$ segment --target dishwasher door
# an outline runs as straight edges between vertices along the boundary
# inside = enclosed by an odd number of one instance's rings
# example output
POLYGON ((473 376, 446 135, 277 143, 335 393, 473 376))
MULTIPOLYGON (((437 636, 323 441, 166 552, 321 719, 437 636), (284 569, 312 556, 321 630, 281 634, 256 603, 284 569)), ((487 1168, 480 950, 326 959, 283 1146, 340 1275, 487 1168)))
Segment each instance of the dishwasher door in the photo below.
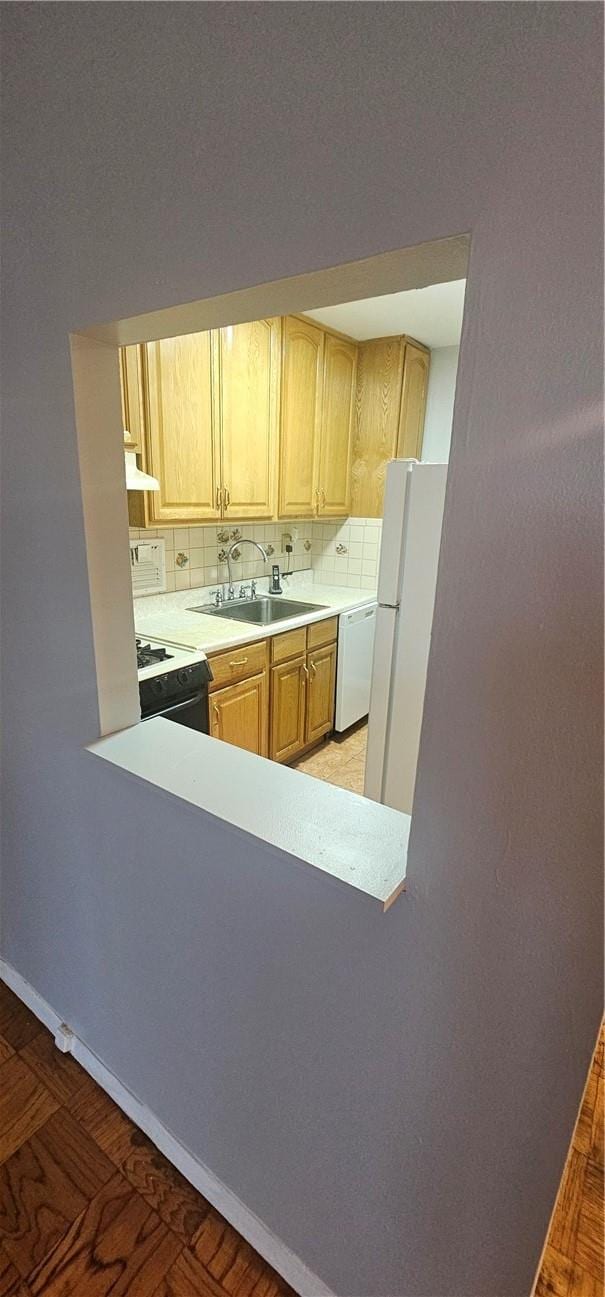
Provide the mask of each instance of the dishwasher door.
POLYGON ((335 731, 344 731, 368 714, 369 706, 377 606, 374 604, 340 615, 339 621, 335 723, 335 731))

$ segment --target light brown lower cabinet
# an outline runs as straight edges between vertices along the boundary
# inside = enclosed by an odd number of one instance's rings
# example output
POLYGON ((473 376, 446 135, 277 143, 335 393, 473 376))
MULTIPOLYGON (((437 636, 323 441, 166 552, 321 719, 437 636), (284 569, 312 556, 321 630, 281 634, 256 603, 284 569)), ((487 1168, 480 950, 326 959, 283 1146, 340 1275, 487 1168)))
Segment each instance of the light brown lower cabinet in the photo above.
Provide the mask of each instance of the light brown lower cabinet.
POLYGON ((293 640, 294 635, 301 636, 302 632, 287 632, 274 638, 272 642, 272 661, 279 663, 271 668, 271 694, 270 757, 277 761, 288 761, 332 730, 334 718, 337 646, 335 640, 338 619, 332 618, 308 626, 306 633, 306 652, 300 653, 301 644, 293 640), (290 650, 298 653, 288 661, 282 662, 281 657, 290 650))
POLYGON ((333 728, 336 673, 336 643, 331 643, 308 653, 307 658, 308 682, 305 733, 305 744, 310 744, 319 739, 333 728))
POLYGON ((267 756, 268 710, 267 673, 263 672, 237 683, 229 685, 212 693, 209 698, 210 718, 210 733, 214 737, 262 756, 267 756))
POLYGON ((256 642, 211 655, 209 659, 214 676, 209 693, 209 726, 211 736, 279 762, 287 762, 332 730, 334 718, 338 618, 332 617, 306 627, 276 635, 269 641, 256 642))
POLYGON ((308 668, 304 657, 300 657, 273 667, 271 673, 271 712, 270 735, 270 756, 274 761, 287 761, 305 746, 305 730, 307 683, 308 668))

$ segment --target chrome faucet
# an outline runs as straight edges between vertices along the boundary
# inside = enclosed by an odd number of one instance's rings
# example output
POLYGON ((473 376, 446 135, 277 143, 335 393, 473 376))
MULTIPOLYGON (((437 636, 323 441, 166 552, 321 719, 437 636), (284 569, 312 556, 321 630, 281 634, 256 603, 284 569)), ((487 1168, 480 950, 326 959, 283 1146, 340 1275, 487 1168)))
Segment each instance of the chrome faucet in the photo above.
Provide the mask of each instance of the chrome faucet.
POLYGON ((258 550, 265 562, 267 562, 269 557, 265 549, 260 543, 248 538, 242 538, 233 542, 226 551, 225 560, 227 564, 229 580, 228 591, 228 599, 234 599, 235 593, 231 564, 231 557, 234 550, 238 549, 245 543, 249 543, 258 550))

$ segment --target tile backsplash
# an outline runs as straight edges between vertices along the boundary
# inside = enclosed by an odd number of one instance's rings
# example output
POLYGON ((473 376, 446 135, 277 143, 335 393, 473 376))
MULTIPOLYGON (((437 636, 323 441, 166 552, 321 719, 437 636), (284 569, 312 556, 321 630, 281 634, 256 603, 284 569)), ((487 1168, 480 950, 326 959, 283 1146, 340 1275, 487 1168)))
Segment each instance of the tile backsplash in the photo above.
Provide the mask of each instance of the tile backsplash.
POLYGON ((378 518, 359 518, 351 517, 341 521, 327 522, 313 521, 312 556, 314 579, 325 584, 375 590, 377 586, 379 557, 382 529, 382 520, 378 518))
MULTIPOLYGON (((130 535, 132 539, 162 537, 166 546, 166 591, 225 584, 227 580, 227 564, 219 558, 236 537, 259 541, 266 549, 273 548, 269 560, 278 563, 281 569, 293 571, 312 569, 314 579, 324 584, 369 589, 376 589, 382 523, 380 519, 349 518, 342 521, 327 522, 311 520, 294 521, 290 520, 275 523, 229 524, 139 530, 131 527, 130 535), (284 548, 287 534, 292 538, 293 552, 289 557, 284 548)), ((268 575, 269 567, 252 547, 243 545, 240 560, 232 559, 234 583, 268 575)))

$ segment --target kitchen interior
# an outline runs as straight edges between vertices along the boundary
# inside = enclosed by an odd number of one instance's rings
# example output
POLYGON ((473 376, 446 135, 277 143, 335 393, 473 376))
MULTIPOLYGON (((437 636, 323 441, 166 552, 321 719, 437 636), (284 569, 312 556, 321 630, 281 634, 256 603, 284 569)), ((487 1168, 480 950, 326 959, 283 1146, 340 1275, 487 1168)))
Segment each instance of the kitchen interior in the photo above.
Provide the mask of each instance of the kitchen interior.
POLYGON ((465 279, 286 316, 253 321, 120 348, 120 369, 133 596, 141 718, 161 716, 411 814, 435 590, 464 299, 465 279))

